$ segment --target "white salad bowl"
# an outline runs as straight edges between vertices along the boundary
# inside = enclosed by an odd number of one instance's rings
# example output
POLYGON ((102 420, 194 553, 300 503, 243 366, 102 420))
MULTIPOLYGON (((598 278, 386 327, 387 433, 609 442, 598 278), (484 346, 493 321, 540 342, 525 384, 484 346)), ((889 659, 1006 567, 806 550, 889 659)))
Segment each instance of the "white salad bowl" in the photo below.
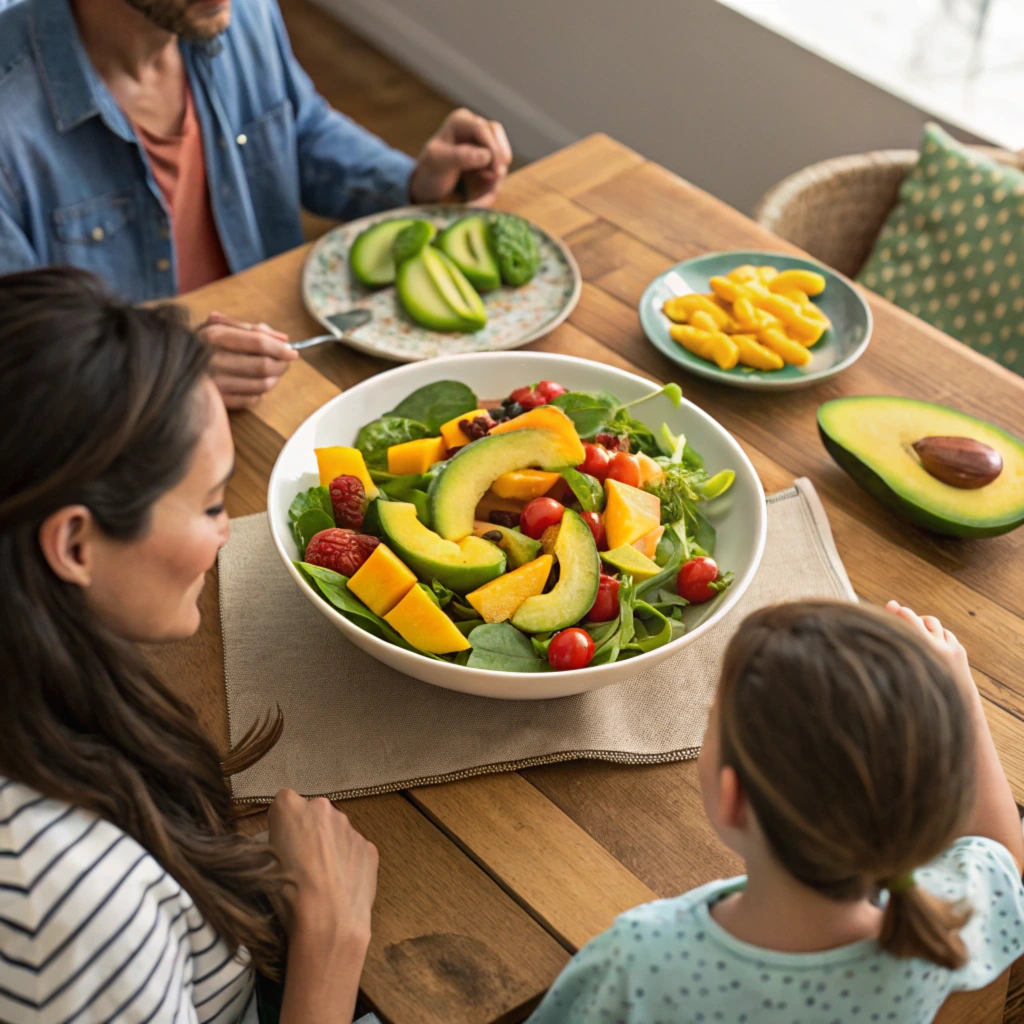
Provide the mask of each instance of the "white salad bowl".
POLYGON ((637 407, 635 416, 657 432, 664 422, 703 456, 709 476, 727 468, 736 471, 732 489, 703 509, 718 532, 715 558, 722 570, 734 572, 733 584, 712 602, 684 609, 687 632, 663 647, 620 662, 562 672, 524 673, 479 669, 440 662, 383 641, 350 622, 308 585, 292 563, 298 554, 289 526, 288 509, 297 493, 319 483, 314 448, 352 444, 360 427, 394 408, 409 393, 431 382, 450 379, 465 382, 483 400, 496 401, 516 387, 545 379, 555 380, 571 390, 608 390, 627 403, 659 389, 656 383, 593 361, 554 354, 514 351, 442 358, 410 364, 378 374, 337 396, 311 415, 284 445, 270 477, 267 506, 274 543, 287 571, 315 608, 355 645, 389 666, 419 680, 453 690, 499 699, 540 699, 562 697, 620 682, 678 653, 721 622, 744 593, 754 577, 763 552, 767 520, 764 493, 753 466, 732 436, 709 415, 685 399, 677 409, 664 394, 637 407))

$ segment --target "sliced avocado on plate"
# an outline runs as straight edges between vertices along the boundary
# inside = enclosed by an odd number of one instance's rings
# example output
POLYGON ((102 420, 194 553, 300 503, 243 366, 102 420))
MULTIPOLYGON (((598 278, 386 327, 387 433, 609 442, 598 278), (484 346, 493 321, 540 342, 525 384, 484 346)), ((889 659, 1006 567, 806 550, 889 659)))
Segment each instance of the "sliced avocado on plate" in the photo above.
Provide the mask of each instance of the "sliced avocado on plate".
POLYGON ((442 252, 428 245, 416 256, 400 264, 396 278, 396 293, 401 304, 412 319, 424 326, 434 330, 470 332, 481 329, 487 323, 487 315, 481 299, 458 269, 442 252))
POLYGON ((435 243, 462 272, 470 283, 480 291, 493 290, 501 285, 501 276, 497 262, 488 244, 487 222, 482 215, 474 214, 458 220, 441 233, 435 243))
POLYGON ((378 223, 363 231, 352 244, 349 254, 349 263, 354 275, 359 282, 369 287, 380 287, 394 282, 396 271, 392 248, 397 235, 414 222, 412 218, 397 218, 378 223))
POLYGON ((416 256, 428 245, 437 233, 437 229, 431 222, 423 220, 413 220, 396 235, 392 246, 393 256, 396 267, 400 265, 407 260, 416 256))

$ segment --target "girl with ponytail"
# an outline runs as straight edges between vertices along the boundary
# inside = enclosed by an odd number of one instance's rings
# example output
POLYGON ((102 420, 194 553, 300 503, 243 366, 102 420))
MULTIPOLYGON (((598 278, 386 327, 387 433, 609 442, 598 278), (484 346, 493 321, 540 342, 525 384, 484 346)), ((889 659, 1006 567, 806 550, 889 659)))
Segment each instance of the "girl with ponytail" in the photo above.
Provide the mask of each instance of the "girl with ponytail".
POLYGON ((631 910, 578 953, 531 1019, 532 1024, 573 1024, 602 1019, 638 1023, 705 1021, 837 1024, 858 1020, 919 1024, 931 1021, 951 991, 982 989, 1024 953, 1024 841, 1017 809, 997 756, 963 647, 939 622, 891 602, 887 611, 832 602, 801 602, 757 610, 742 623, 728 647, 698 766, 705 811, 719 836, 745 862, 746 874, 631 910))

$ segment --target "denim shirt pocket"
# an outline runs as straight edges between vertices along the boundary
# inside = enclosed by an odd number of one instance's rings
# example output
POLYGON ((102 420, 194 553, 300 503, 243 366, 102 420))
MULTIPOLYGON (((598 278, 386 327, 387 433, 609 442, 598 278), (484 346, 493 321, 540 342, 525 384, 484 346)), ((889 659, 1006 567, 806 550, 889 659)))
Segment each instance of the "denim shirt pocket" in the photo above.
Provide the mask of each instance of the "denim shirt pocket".
MULTIPOLYGON (((93 248, 98 258, 100 250, 118 242, 118 236, 134 218, 134 213, 131 192, 121 192, 97 197, 74 204, 55 209, 53 213, 54 231, 57 244, 72 251, 77 247, 93 248)), ((86 255, 79 249, 79 255, 86 255)))
POLYGON ((273 255, 303 241, 299 215, 300 199, 296 130, 291 101, 284 100, 241 128, 236 138, 267 255, 273 255))

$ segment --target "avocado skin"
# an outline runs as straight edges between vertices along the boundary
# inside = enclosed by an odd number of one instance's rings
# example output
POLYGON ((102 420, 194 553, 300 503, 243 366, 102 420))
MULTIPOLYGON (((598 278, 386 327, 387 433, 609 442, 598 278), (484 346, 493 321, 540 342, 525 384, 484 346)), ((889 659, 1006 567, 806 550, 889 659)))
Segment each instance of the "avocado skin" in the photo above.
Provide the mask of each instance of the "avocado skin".
POLYGON ((936 514, 896 494, 881 476, 841 445, 830 437, 819 421, 818 432, 826 449, 834 460, 852 479, 890 511, 911 524, 940 535, 964 538, 977 538, 1001 535, 1011 531, 1024 524, 1024 511, 1015 521, 984 527, 974 526, 954 521, 936 514))

